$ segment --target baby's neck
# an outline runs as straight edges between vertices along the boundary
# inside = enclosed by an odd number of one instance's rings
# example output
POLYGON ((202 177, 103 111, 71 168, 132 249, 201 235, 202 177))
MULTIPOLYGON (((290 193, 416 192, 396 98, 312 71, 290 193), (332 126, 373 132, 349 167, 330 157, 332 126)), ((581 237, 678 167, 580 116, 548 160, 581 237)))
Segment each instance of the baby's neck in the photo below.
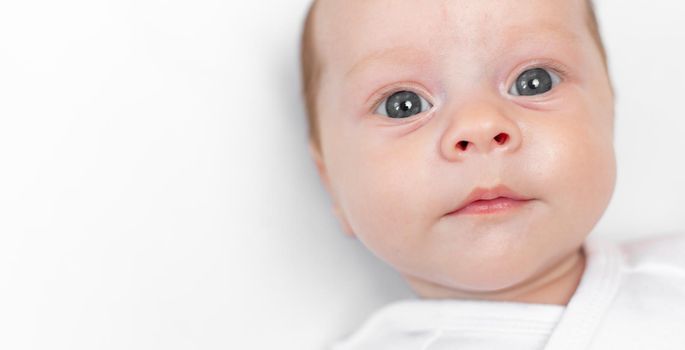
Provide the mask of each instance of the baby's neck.
POLYGON ((577 288, 586 266, 586 257, 583 249, 581 248, 558 264, 541 275, 531 280, 525 281, 520 284, 501 290, 489 292, 472 292, 454 289, 440 285, 409 275, 404 275, 404 277, 418 295, 424 299, 474 299, 546 304, 567 305, 577 288))

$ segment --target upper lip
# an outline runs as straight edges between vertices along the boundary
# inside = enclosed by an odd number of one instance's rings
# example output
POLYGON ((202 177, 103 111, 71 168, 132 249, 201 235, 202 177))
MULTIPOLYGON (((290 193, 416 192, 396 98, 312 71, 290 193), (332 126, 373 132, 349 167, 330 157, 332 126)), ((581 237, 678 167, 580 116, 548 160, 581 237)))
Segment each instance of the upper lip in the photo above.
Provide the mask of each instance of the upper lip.
POLYGON ((458 207, 449 213, 449 215, 460 210, 472 203, 479 200, 488 200, 495 199, 501 197, 509 198, 515 200, 527 200, 531 199, 515 192, 505 185, 501 184, 491 188, 476 187, 458 207))

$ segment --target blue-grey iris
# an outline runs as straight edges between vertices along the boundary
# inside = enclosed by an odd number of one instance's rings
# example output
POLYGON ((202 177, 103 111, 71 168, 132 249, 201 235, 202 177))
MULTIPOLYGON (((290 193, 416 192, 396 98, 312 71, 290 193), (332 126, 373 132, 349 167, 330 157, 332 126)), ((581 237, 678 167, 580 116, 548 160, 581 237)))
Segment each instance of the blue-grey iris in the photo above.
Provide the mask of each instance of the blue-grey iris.
POLYGON ((389 117, 394 118, 405 118, 421 112, 422 106, 421 98, 415 93, 408 91, 400 91, 389 97, 386 103, 386 112, 389 117))
POLYGON ((541 68, 534 68, 524 72, 517 78, 516 85, 516 90, 519 95, 535 95, 544 93, 552 89, 552 78, 546 70, 541 68))

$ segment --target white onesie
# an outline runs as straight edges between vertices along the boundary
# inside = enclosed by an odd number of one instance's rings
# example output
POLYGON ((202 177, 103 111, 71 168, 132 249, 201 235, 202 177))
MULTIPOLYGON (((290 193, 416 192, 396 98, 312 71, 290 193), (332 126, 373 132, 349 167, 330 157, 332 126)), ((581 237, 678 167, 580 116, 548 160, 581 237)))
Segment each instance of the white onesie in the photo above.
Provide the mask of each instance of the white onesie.
POLYGON ((576 291, 566 306, 559 305, 477 300, 437 299, 409 299, 392 302, 373 313, 357 331, 333 344, 329 350, 404 350, 539 349, 550 350, 573 349, 685 349, 685 235, 680 233, 647 237, 621 242, 589 236, 583 245, 586 255, 586 267, 576 291))

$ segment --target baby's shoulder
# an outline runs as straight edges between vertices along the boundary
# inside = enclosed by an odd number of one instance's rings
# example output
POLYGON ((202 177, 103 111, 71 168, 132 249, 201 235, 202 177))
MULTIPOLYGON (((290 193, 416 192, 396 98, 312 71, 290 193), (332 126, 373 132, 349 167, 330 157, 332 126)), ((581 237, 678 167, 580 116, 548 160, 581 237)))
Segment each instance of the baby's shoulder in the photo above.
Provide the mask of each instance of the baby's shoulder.
POLYGON ((627 265, 635 268, 640 267, 666 267, 670 269, 681 270, 685 277, 685 232, 676 232, 646 236, 617 243, 617 245, 622 254, 627 265))

